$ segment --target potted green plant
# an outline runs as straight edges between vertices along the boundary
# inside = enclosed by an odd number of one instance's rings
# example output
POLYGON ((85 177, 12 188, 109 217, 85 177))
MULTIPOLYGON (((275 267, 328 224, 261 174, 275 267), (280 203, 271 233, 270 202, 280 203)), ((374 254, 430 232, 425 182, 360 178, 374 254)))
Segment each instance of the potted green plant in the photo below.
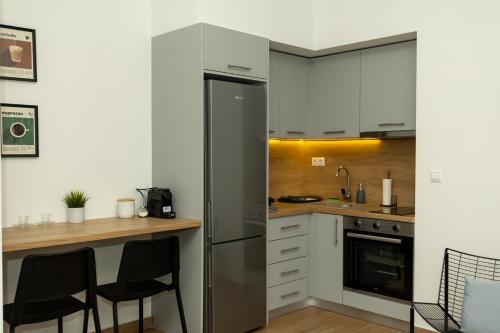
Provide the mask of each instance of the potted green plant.
POLYGON ((83 191, 77 190, 73 190, 64 195, 63 200, 67 207, 67 218, 68 222, 73 223, 82 223, 85 219, 85 208, 86 204, 90 198, 83 191))

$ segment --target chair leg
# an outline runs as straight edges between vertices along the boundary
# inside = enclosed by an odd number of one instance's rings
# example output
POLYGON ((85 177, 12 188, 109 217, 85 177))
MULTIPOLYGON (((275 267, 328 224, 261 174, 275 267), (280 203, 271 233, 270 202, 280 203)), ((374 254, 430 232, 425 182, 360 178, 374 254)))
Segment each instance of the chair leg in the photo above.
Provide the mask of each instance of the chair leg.
POLYGON ((15 326, 11 325, 9 325, 9 333, 15 333, 15 326))
POLYGON ((175 288, 176 295, 178 308, 180 316, 182 328, 182 332, 185 333, 187 333, 187 328, 182 302, 180 290, 180 287, 177 285, 175 288))
POLYGON ((115 302, 113 302, 113 317, 114 333, 119 333, 118 318, 117 307, 117 303, 115 302))
POLYGON ((143 333, 144 331, 143 311, 143 300, 141 297, 139 300, 139 333, 143 333))
POLYGON ((83 329, 83 333, 88 333, 88 325, 89 309, 87 308, 84 309, 84 314, 83 329))
POLYGON ((413 306, 413 302, 410 309, 410 333, 414 333, 414 319, 415 313, 414 313, 415 311, 413 306))
POLYGON ((97 333, 101 333, 101 328, 98 311, 97 305, 94 305, 92 308, 92 312, 94 320, 95 332, 97 333))
POLYGON ((63 333, 63 324, 62 317, 59 317, 58 320, 58 333, 63 333))

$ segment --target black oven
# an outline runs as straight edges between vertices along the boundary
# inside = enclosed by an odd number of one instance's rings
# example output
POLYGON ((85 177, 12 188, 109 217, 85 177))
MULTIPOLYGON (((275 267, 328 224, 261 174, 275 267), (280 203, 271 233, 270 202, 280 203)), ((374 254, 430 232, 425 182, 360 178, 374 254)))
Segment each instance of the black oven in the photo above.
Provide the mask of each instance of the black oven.
POLYGON ((413 267, 414 233, 413 224, 371 219, 349 217, 344 219, 344 287, 356 290, 368 292, 408 301, 412 301, 413 285, 413 267))

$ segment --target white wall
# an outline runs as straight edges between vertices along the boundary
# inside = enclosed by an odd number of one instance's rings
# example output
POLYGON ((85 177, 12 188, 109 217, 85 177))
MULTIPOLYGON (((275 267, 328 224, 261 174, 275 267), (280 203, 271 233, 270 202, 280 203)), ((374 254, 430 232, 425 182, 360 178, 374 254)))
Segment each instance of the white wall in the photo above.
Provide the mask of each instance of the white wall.
POLYGON ((37 37, 38 83, 31 83, 0 80, 4 102, 39 105, 40 158, 2 158, 3 202, 3 227, 17 223, 18 215, 31 215, 33 221, 40 220, 40 213, 49 212, 59 221, 65 219, 65 207, 61 200, 66 191, 77 187, 85 191, 92 197, 86 211, 89 218, 115 215, 117 197, 134 196, 134 187, 149 185, 151 181, 150 76, 150 9, 148 3, 141 0, 121 0, 104 1, 94 0, 82 2, 58 0, 1 0, 0 19, 2 23, 36 28, 37 37))
POLYGON ((310 1, 304 0, 252 0, 238 1, 216 0, 152 0, 152 34, 156 35, 199 22, 204 22, 269 38, 280 42, 312 48, 313 16, 313 7, 310 1))
POLYGON ((151 23, 152 35, 155 36, 167 32, 175 30, 200 22, 200 4, 202 0, 151 0, 151 23))
MULTIPOLYGON (((0 98, 1 102, 32 104, 39 105, 40 145, 40 158, 2 159, 2 226, 10 226, 17 222, 17 215, 30 215, 35 222, 42 212, 50 212, 57 221, 65 220, 65 208, 61 200, 64 193, 75 187, 85 190, 92 198, 87 207, 87 218, 115 216, 116 198, 134 195, 134 187, 151 185, 151 118, 150 51, 151 23, 150 2, 141 0, 74 1, 60 0, 0 0, 0 23, 35 28, 37 36, 38 83, 31 83, 0 80, 0 98)), ((122 247, 119 243, 95 244, 99 283, 115 280, 122 247)), ((12 302, 20 266, 20 260, 7 255, 4 259, 4 302, 12 302)), ((120 322, 137 320, 137 305, 128 303, 120 309, 120 322)), ((81 314, 65 319, 66 330, 70 332, 81 331, 81 314)), ((17 330, 21 332, 55 332, 56 328, 53 322, 17 330)), ((111 326, 110 304, 100 303, 102 327, 111 326)), ((150 315, 150 303, 145 306, 145 314, 150 315)))
POLYGON ((315 47, 321 48, 413 31, 418 31, 417 72, 417 111, 416 202, 416 253, 415 296, 417 300, 436 301, 442 256, 445 246, 483 255, 500 258, 500 249, 498 242, 500 227, 498 216, 498 195, 500 162, 498 128, 500 121, 500 100, 498 96, 500 89, 500 44, 493 41, 498 40, 500 3, 494 0, 468 1, 421 1, 365 0, 346 1, 316 0, 315 47), (444 184, 429 183, 429 172, 430 168, 442 168, 444 172, 444 184))

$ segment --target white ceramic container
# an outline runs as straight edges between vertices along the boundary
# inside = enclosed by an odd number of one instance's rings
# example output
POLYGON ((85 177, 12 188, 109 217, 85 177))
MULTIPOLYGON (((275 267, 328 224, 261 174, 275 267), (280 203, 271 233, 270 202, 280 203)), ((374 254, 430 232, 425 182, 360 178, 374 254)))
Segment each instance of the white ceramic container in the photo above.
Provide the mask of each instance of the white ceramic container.
POLYGON ((120 218, 130 218, 134 217, 135 213, 135 199, 131 198, 122 198, 117 200, 117 216, 120 218))
POLYGON ((83 207, 81 208, 67 208, 67 221, 70 223, 80 223, 84 221, 85 219, 85 208, 83 207))

